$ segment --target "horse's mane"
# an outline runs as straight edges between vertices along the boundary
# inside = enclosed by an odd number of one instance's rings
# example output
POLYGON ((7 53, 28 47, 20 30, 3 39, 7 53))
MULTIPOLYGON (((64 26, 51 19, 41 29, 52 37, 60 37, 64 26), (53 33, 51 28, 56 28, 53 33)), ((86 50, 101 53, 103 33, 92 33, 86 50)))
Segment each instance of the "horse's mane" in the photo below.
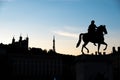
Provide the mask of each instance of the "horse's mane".
POLYGON ((97 31, 100 31, 101 32, 105 26, 104 25, 100 25, 99 27, 98 25, 97 31))
POLYGON ((105 25, 102 25, 98 26, 98 27, 96 31, 98 33, 103 33, 103 31, 106 35, 107 33, 107 31, 105 25))

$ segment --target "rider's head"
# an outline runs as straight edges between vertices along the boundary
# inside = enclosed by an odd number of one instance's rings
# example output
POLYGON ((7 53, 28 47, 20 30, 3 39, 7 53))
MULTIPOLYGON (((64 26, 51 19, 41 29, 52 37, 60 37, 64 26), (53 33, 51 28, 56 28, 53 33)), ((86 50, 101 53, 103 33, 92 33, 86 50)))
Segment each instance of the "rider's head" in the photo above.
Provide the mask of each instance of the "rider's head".
POLYGON ((92 19, 91 24, 94 24, 96 22, 93 20, 92 19))

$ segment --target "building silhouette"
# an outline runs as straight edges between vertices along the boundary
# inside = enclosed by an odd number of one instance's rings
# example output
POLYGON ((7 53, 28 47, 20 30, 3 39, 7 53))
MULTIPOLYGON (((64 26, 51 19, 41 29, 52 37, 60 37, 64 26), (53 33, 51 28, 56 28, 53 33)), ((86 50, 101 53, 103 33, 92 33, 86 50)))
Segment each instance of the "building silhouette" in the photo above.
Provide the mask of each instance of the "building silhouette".
POLYGON ((118 50, 115 49, 115 47, 113 47, 113 51, 109 54, 103 53, 95 55, 94 54, 88 55, 87 54, 76 56, 68 55, 64 55, 56 52, 55 49, 55 37, 53 37, 53 49, 49 50, 50 51, 43 50, 40 48, 34 48, 36 47, 29 48, 29 38, 27 37, 24 39, 22 39, 22 36, 20 36, 18 41, 17 42, 13 36, 13 38, 11 43, 9 44, 5 44, 1 43, 0 46, 0 74, 1 72, 0 78, 2 79, 6 79, 8 78, 14 80, 55 80, 115 80, 120 79, 120 47, 117 48, 118 50))
POLYGON ((9 46, 21 48, 28 50, 28 48, 29 38, 27 37, 23 40, 22 41, 22 36, 20 35, 19 39, 20 40, 15 42, 15 38, 13 36, 12 43, 13 44, 9 44, 9 46))

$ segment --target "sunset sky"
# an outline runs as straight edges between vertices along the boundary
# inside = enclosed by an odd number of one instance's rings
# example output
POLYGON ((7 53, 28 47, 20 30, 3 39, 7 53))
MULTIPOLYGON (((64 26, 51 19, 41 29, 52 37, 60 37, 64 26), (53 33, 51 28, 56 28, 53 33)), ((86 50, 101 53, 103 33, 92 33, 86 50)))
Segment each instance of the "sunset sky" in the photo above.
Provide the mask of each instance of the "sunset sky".
MULTIPOLYGON (((113 46, 117 47, 120 46, 120 1, 118 0, 0 0, 0 43, 8 44, 12 42, 13 35, 15 38, 17 42, 19 40, 19 36, 22 35, 24 39, 28 36, 30 40, 29 43, 29 47, 35 47, 50 50, 48 49, 52 49, 52 43, 53 35, 55 36, 56 40, 56 51, 63 54, 77 55, 81 54, 81 47, 83 43, 83 41, 78 49, 77 47, 76 49, 76 45, 80 33, 86 33, 91 20, 95 20, 95 23, 97 26, 102 25, 106 25, 107 30, 108 34, 103 37, 105 37, 105 41, 108 45, 106 52, 109 53, 111 52, 113 46)), ((97 50, 97 46, 95 46, 91 43, 90 43, 86 46, 89 48, 90 52, 91 53, 96 51, 97 50)), ((104 45, 102 45, 100 49, 101 52, 103 52, 104 45)), ((86 52, 86 50, 83 51, 86 52)))

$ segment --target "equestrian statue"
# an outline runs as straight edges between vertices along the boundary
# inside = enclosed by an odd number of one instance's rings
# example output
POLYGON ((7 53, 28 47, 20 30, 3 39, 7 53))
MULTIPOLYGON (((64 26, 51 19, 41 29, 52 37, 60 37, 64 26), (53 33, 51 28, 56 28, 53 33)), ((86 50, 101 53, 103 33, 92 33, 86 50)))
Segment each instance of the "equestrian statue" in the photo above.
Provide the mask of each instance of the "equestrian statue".
POLYGON ((98 44, 98 48, 97 52, 99 53, 100 46, 101 44, 105 45, 104 51, 105 50, 107 49, 107 43, 104 42, 104 35, 107 34, 106 26, 105 25, 101 25, 97 27, 95 24, 95 21, 93 20, 92 19, 91 23, 88 28, 88 33, 82 33, 79 35, 79 39, 77 43, 76 48, 78 48, 81 42, 81 39, 83 39, 84 45, 83 43, 81 51, 84 55, 83 49, 85 48, 87 51, 87 53, 89 53, 89 49, 85 46, 90 42, 92 42, 96 47, 96 42, 98 44))

